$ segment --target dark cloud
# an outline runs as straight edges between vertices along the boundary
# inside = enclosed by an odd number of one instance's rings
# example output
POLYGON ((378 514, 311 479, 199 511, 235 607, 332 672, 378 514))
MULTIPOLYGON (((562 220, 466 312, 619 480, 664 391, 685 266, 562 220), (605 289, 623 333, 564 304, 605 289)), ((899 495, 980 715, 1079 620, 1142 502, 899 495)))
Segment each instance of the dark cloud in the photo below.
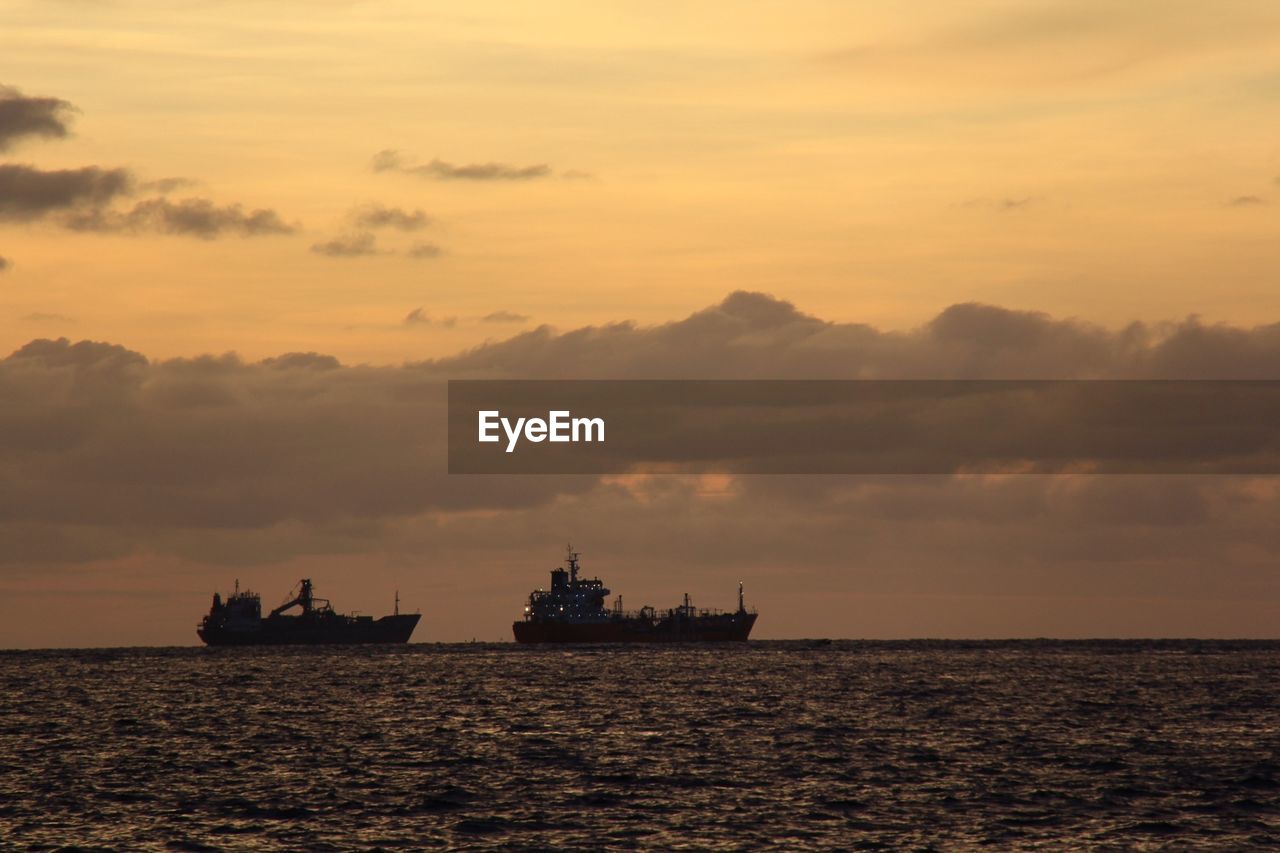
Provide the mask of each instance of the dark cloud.
POLYGON ((420 230, 430 224, 431 220, 422 209, 407 211, 398 207, 389 207, 378 204, 371 204, 356 209, 353 213, 352 219, 358 227, 373 229, 390 227, 405 231, 413 231, 420 230))
MULTIPOLYGON (((62 484, 34 482, 0 493, 0 523, 51 515, 67 523, 86 510, 85 521, 251 528, 291 518, 336 519, 354 514, 372 517, 413 511, 434 504, 445 491, 434 468, 440 435, 434 379, 417 370, 345 368, 322 354, 293 354, 250 364, 230 355, 154 362, 118 346, 61 339, 33 341, 0 363, 0 389, 8 403, 0 413, 0 466, 7 474, 67 478, 62 484), (303 507, 290 492, 308 483, 326 493, 303 507), (392 480, 356 484, 370 474, 392 480), (112 510, 110 493, 123 502, 112 510)), ((474 502, 458 493, 458 507, 474 502)))
POLYGON ((438 257, 444 252, 438 245, 422 242, 417 242, 406 251, 406 256, 417 259, 430 259, 438 257))
POLYGON ((0 84, 0 151, 8 150, 17 141, 25 137, 62 138, 68 136, 70 115, 75 111, 70 102, 50 97, 29 97, 22 94, 18 89, 0 84))
MULTIPOLYGON (((205 198, 189 198, 172 202, 163 195, 195 184, 187 178, 169 177, 138 183, 128 169, 88 166, 74 169, 44 170, 28 164, 0 164, 0 220, 32 222, 59 213, 58 223, 72 230, 106 232, 149 232, 188 235, 208 239, 231 233, 249 236, 292 233, 293 229, 274 210, 262 208, 246 211, 239 204, 220 206, 205 198), (136 190, 161 193, 161 197, 141 200, 125 211, 111 207, 121 197, 132 194, 136 190)), ((0 86, 0 151, 8 147, 13 140, 26 136, 64 137, 67 132, 67 117, 72 108, 67 102, 52 98, 30 98, 9 87, 0 86)))
POLYGON ((138 202, 129 210, 121 211, 98 208, 71 213, 63 218, 62 224, 72 230, 104 232, 148 232, 183 235, 211 239, 228 234, 255 236, 292 233, 295 229, 284 222, 273 209, 256 209, 246 212, 240 204, 220 206, 205 198, 190 198, 174 201, 163 198, 153 198, 138 202))
POLYGON ((393 171, 436 180, 457 180, 481 182, 492 181, 524 181, 550 177, 553 172, 547 164, 520 166, 495 162, 456 165, 435 158, 425 165, 416 165, 398 151, 387 149, 375 155, 372 168, 376 172, 393 171))
POLYGON ((1231 199, 1227 202, 1227 206, 1234 207, 1252 207, 1265 205, 1266 201, 1262 198, 1255 195, 1242 195, 1231 199))
POLYGON ((424 307, 418 307, 409 312, 402 321, 406 325, 411 325, 431 326, 443 328, 454 328, 457 323, 457 318, 452 316, 439 318, 435 318, 426 313, 424 307))
POLYGON ((10 267, 10 261, 2 256, 0 256, 0 272, 4 272, 6 270, 10 267))
POLYGON ((64 338, 55 340, 43 339, 33 340, 17 350, 8 357, 7 362, 19 368, 37 367, 44 368, 72 368, 85 371, 80 378, 115 376, 147 367, 149 363, 145 356, 119 345, 102 342, 86 340, 73 343, 64 338))
POLYGON ((377 247, 375 235, 368 232, 355 234, 336 237, 330 240, 312 245, 310 250, 315 253, 331 257, 357 257, 383 254, 377 247))
POLYGON ((483 323, 521 323, 526 322, 531 318, 527 315, 521 314, 504 310, 497 310, 480 318, 483 323))
POLYGON ((19 221, 33 221, 58 211, 96 211, 132 190, 133 178, 127 170, 117 168, 107 169, 91 166, 74 169, 42 170, 30 165, 12 164, 0 164, 0 220, 19 221))

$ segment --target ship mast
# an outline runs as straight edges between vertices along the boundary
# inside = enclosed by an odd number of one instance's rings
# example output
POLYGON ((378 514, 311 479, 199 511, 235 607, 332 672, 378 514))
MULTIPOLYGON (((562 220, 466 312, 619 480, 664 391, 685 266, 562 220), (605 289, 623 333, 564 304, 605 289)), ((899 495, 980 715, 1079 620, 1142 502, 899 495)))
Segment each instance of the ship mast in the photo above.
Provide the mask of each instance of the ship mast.
POLYGON ((573 550, 571 544, 567 544, 567 561, 570 572, 570 578, 571 584, 576 584, 578 572, 578 563, 579 553, 573 550))
POLYGON ((739 587, 739 602, 738 613, 745 613, 744 595, 743 588, 743 584, 740 580, 739 587))

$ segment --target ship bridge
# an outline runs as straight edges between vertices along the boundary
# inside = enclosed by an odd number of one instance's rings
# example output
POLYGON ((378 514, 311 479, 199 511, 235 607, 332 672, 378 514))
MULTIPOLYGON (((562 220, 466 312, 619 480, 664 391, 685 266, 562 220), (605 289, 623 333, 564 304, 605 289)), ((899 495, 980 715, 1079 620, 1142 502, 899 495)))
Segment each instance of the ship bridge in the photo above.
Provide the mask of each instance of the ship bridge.
POLYGON ((536 620, 548 620, 576 622, 605 622, 611 616, 604 603, 610 592, 599 578, 579 579, 579 553, 569 548, 565 567, 551 570, 551 590, 538 590, 531 593, 526 611, 527 617, 536 620))

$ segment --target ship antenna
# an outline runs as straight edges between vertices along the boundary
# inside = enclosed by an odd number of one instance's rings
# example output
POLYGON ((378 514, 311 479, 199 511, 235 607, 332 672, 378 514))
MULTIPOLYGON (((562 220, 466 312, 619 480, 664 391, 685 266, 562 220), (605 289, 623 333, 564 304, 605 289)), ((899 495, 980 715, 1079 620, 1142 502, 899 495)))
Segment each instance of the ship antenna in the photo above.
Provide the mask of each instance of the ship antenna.
POLYGON ((571 583, 576 583, 578 571, 578 553, 573 551, 571 543, 567 544, 568 560, 570 571, 571 583))
POLYGON ((739 587, 739 607, 738 609, 740 613, 745 612, 744 595, 743 588, 743 584, 740 580, 739 587))
POLYGON ((394 614, 398 616, 399 614, 399 601, 398 588, 395 592, 395 603, 394 614))

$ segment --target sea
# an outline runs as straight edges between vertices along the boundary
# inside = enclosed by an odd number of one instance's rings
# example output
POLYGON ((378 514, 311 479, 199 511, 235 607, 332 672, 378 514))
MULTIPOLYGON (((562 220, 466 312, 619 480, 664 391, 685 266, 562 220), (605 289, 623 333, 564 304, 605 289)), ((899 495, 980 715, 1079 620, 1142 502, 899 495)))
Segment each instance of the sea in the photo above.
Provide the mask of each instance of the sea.
POLYGON ((1280 642, 1156 641, 865 642, 755 642, 720 646, 536 648, 502 644, 238 649, 185 648, 0 652, 0 849, 383 851, 436 848, 848 849, 1244 849, 1280 846, 1280 642))

